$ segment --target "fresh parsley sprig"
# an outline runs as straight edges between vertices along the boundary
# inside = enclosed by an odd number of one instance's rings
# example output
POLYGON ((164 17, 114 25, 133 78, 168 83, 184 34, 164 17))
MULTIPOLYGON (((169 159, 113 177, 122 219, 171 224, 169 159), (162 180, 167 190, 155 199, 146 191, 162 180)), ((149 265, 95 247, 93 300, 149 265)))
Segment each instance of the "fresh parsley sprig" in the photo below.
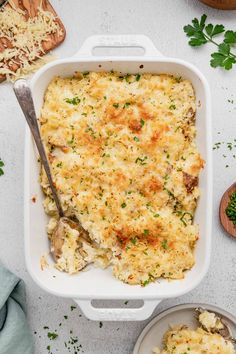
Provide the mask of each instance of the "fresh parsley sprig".
POLYGON ((207 43, 211 43, 218 47, 218 51, 211 54, 212 59, 211 59, 210 63, 212 67, 221 67, 227 70, 232 69, 233 64, 236 64, 236 55, 231 51, 232 47, 236 44, 236 31, 228 30, 226 32, 224 25, 220 24, 214 25, 210 23, 206 25, 207 16, 204 13, 199 21, 196 17, 192 21, 192 25, 190 24, 183 27, 184 31, 189 38, 190 36, 189 45, 195 47, 201 46, 207 43), (213 38, 218 35, 224 33, 224 39, 222 43, 217 43, 213 38))

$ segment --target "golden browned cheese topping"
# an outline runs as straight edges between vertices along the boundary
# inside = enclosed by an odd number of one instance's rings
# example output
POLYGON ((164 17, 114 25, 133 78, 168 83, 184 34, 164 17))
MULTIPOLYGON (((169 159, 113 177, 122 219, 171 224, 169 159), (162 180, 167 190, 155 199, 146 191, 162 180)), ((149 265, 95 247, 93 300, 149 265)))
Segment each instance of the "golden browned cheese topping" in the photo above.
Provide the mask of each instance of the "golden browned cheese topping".
MULTIPOLYGON (((199 194, 198 183, 198 175, 204 163, 195 145, 195 95, 191 83, 187 80, 163 74, 122 75, 115 72, 83 73, 71 78, 56 78, 50 83, 46 93, 40 119, 42 136, 45 144, 55 183, 67 215, 76 217, 88 231, 91 239, 102 248, 112 252, 110 263, 116 277, 127 283, 145 285, 159 277, 178 279, 184 277, 184 271, 194 266, 194 247, 198 236, 198 227, 192 222, 199 194)), ((43 172, 42 177, 42 185, 47 196, 44 203, 47 212, 52 215, 55 211, 55 205, 52 200, 46 177, 43 172)), ((69 271, 67 264, 62 270, 69 271)), ((55 226, 55 221, 50 224, 55 226)))
POLYGON ((191 329, 187 326, 183 325, 176 326, 167 331, 164 336, 163 341, 163 345, 164 349, 162 350, 158 348, 153 348, 153 354, 222 354, 236 354, 233 343, 229 340, 225 339, 218 331, 223 328, 223 324, 218 320, 214 313, 212 313, 205 311, 199 316, 199 327, 196 329, 191 329))

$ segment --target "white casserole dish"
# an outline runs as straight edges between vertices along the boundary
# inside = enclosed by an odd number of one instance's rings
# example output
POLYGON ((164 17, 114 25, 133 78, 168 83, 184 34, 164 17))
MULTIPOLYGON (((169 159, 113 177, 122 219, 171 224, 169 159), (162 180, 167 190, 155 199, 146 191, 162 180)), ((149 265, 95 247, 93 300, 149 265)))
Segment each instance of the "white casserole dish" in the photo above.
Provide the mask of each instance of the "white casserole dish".
POLYGON ((42 207, 43 195, 39 183, 39 165, 37 159, 38 155, 33 144, 28 127, 26 132, 25 155, 25 252, 27 268, 35 282, 41 287, 50 293, 64 297, 73 298, 79 305, 88 318, 96 320, 142 320, 150 316, 157 305, 163 299, 180 296, 190 291, 200 283, 207 271, 210 259, 211 241, 212 185, 211 138, 211 118, 210 95, 208 83, 199 70, 192 65, 182 60, 162 56, 156 49, 150 39, 142 35, 125 35, 121 36, 94 36, 87 39, 78 53, 72 58, 58 60, 48 64, 36 73, 31 82, 31 86, 37 114, 38 116, 43 103, 44 93, 51 79, 56 76, 70 76, 76 71, 108 71, 113 70, 125 73, 149 72, 154 73, 169 73, 189 79, 194 87, 198 104, 197 113, 197 141, 198 147, 206 163, 205 167, 200 176, 201 195, 195 217, 195 221, 200 225, 200 239, 197 243, 195 254, 196 263, 192 270, 187 272, 183 280, 169 281, 163 280, 151 284, 146 287, 126 285, 112 276, 111 269, 104 270, 92 267, 89 271, 85 271, 73 276, 60 272, 53 267, 53 260, 49 258, 50 267, 42 271, 40 265, 40 257, 49 253, 49 244, 47 239, 46 230, 47 217, 42 207), (92 55, 94 47, 142 47, 146 53, 142 56, 120 57, 96 57, 92 55), (91 299, 140 299, 145 302, 142 308, 96 308, 92 306, 91 299), (33 195, 36 195, 36 204, 31 201, 33 195))

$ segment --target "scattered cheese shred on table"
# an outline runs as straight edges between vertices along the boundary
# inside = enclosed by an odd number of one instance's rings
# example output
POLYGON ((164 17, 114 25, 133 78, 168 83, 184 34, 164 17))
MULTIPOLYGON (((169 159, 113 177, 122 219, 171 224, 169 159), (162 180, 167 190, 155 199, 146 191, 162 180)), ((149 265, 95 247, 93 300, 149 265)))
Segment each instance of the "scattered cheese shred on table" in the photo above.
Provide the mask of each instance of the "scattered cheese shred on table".
POLYGON ((52 60, 51 55, 43 58, 41 57, 46 53, 42 43, 49 41, 49 35, 53 34, 62 35, 62 30, 59 25, 54 14, 48 11, 45 11, 40 5, 36 17, 29 17, 27 21, 23 10, 14 7, 11 1, 10 3, 13 7, 5 7, 0 13, 0 37, 5 48, 5 50, 0 53, 0 75, 5 75, 8 81, 14 81, 18 78, 26 75, 35 71, 46 62, 52 60), (36 59, 40 59, 35 62, 33 61, 36 59))

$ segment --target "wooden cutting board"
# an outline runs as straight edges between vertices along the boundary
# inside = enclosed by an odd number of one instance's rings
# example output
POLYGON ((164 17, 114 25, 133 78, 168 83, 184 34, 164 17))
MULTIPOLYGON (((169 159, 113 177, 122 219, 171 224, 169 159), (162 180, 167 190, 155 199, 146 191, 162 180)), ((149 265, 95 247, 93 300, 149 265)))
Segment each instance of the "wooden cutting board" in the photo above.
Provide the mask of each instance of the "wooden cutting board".
MULTIPOLYGON (((52 13, 57 17, 56 21, 60 27, 61 31, 61 34, 57 33, 49 35, 49 40, 41 44, 44 48, 45 54, 53 49, 63 42, 65 38, 66 32, 64 25, 58 17, 54 9, 48 0, 11 0, 12 3, 14 3, 15 7, 25 11, 25 15, 26 21, 29 17, 33 17, 37 16, 37 9, 41 4, 43 9, 52 13)), ((0 38, 0 52, 3 52, 6 48, 10 48, 12 47, 10 42, 4 38, 0 38)), ((0 82, 5 81, 5 76, 0 75, 0 82)), ((12 6, 8 3, 3 7, 2 12, 6 8, 12 6)), ((19 68, 16 66, 13 70, 15 71, 19 68)))

